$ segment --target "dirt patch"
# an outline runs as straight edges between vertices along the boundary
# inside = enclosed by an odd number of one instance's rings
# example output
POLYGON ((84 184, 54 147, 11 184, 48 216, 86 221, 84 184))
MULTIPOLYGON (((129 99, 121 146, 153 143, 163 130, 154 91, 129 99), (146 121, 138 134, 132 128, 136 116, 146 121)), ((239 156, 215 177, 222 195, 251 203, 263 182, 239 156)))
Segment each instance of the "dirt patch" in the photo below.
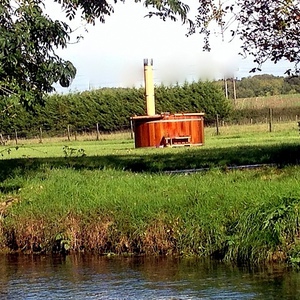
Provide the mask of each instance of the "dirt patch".
POLYGON ((0 218, 4 217, 8 208, 13 204, 19 201, 19 199, 14 197, 8 197, 5 199, 0 199, 0 218))

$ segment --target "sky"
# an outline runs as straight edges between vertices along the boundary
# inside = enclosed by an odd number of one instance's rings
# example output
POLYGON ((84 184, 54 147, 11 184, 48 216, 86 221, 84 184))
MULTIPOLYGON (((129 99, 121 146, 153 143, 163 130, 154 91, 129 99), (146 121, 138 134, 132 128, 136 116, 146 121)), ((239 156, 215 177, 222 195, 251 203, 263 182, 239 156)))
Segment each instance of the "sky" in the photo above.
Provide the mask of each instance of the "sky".
MULTIPOLYGON (((115 6, 115 12, 111 16, 107 16, 104 24, 98 23, 94 26, 83 26, 79 18, 72 22, 66 21, 74 28, 79 28, 72 34, 72 41, 76 41, 76 36, 82 35, 83 39, 78 43, 70 44, 66 49, 56 51, 60 56, 72 62, 77 70, 77 75, 70 87, 65 88, 55 85, 57 92, 62 93, 108 87, 138 87, 143 86, 143 58, 153 58, 154 83, 158 85, 162 83, 167 85, 191 81, 221 79, 225 77, 241 78, 250 76, 249 70, 255 66, 250 57, 245 59, 239 54, 240 45, 237 39, 230 42, 225 38, 224 43, 217 27, 213 33, 211 41, 212 51, 208 53, 203 51, 203 38, 198 34, 186 37, 187 27, 179 21, 175 22, 169 20, 165 22, 156 17, 150 18, 145 17, 147 10, 141 3, 137 3, 127 0, 126 4, 120 3, 115 6)), ((260 74, 273 74, 277 76, 283 75, 287 67, 287 63, 277 64, 267 63, 260 74)), ((50 0, 46 0, 46 11, 52 18, 64 19, 64 15, 61 11, 61 7, 50 0)))

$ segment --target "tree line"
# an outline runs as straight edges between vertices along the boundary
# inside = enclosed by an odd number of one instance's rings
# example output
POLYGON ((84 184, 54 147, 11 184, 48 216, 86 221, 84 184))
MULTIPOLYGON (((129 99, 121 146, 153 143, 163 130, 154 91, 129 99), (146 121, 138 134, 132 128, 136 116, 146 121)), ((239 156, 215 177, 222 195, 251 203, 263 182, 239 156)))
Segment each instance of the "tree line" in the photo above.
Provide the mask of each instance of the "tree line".
MULTIPOLYGON (((78 133, 94 131, 97 123, 100 131, 105 132, 110 132, 122 130, 128 130, 130 127, 130 117, 137 115, 146 115, 146 106, 144 94, 144 88, 102 88, 95 90, 65 94, 54 94, 45 96, 43 103, 37 103, 29 110, 20 104, 16 103, 12 104, 9 98, 3 98, 0 102, 0 110, 2 113, 0 116, 0 133, 13 134, 16 130, 19 136, 27 137, 35 136, 40 129, 46 132, 50 135, 62 134, 66 129, 69 126, 78 133)), ((155 92, 156 113, 168 112, 172 113, 191 112, 205 112, 205 118, 206 122, 213 122, 217 113, 222 118, 229 117, 232 111, 232 106, 229 100, 226 99, 220 87, 211 82, 200 82, 186 83, 182 85, 168 86, 161 85, 156 87, 155 92)))
MULTIPOLYGON (((104 133, 130 129, 130 117, 137 115, 146 115, 146 106, 144 94, 144 88, 102 88, 88 91, 65 94, 56 94, 45 95, 42 103, 36 103, 30 110, 19 103, 11 101, 10 97, 1 97, 0 106, 0 133, 14 135, 17 131, 19 137, 29 137, 36 136, 40 130, 50 136, 65 134, 68 128, 78 133, 93 132, 97 129, 104 133)), ((224 81, 206 82, 200 81, 181 85, 170 86, 160 85, 155 88, 155 95, 156 113, 168 112, 172 113, 191 112, 204 112, 206 125, 213 125, 218 114, 219 120, 235 123, 263 122, 268 114, 268 108, 257 109, 253 108, 247 108, 238 110, 234 108, 232 99, 226 99, 224 91, 224 81)), ((243 78, 235 83, 237 95, 241 98, 253 96, 257 97, 265 95, 300 93, 300 81, 298 77, 278 77, 271 75, 258 75, 251 77, 243 78)), ((294 120, 296 116, 300 116, 300 110, 296 107, 274 108, 273 114, 275 119, 282 120, 294 120)), ((229 97, 233 97, 228 83, 229 97)))
MULTIPOLYGON (((69 86, 76 73, 76 69, 72 62, 63 59, 56 53, 58 48, 67 48, 73 32, 72 23, 76 16, 81 17, 83 21, 93 25, 97 22, 104 22, 114 11, 115 6, 127 1, 124 0, 107 1, 103 0, 51 0, 60 5, 68 21, 63 22, 48 15, 43 0, 0 0, 0 95, 9 96, 30 109, 37 103, 43 103, 43 95, 53 90, 53 83, 58 82, 64 87, 69 86)), ((265 61, 270 60, 275 63, 285 59, 293 65, 293 69, 286 70, 287 74, 299 75, 298 65, 300 61, 299 50, 300 12, 299 1, 295 0, 263 0, 237 0, 230 2, 226 1, 204 0, 199 1, 196 15, 192 15, 189 5, 185 1, 173 0, 156 1, 150 0, 135 0, 135 5, 144 5, 148 10, 147 17, 156 16, 163 20, 181 21, 187 28, 187 34, 200 33, 203 37, 203 49, 209 51, 211 47, 210 40, 211 33, 215 31, 215 25, 218 25, 221 33, 218 37, 229 39, 236 38, 241 41, 241 54, 252 56, 255 67, 249 72, 260 70, 265 61)), ((76 38, 80 40, 80 36, 76 38)))
MULTIPOLYGON (((287 94, 291 94, 300 93, 300 76, 289 76, 285 77, 281 76, 277 76, 266 74, 262 75, 258 75, 246 77, 240 79, 236 79, 232 78, 226 80, 227 88, 227 94, 230 99, 234 99, 234 88, 236 89, 236 98, 247 98, 265 96, 269 96, 287 94)), ((222 88, 225 94, 225 82, 222 80, 220 80, 215 83, 222 88)))

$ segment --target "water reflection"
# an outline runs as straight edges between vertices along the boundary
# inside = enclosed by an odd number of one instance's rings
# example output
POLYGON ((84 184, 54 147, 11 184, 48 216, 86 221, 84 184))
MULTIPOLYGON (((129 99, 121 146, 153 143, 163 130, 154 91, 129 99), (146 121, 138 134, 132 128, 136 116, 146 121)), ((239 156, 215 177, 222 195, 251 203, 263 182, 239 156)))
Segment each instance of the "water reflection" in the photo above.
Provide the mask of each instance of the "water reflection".
POLYGON ((7 299, 139 299, 286 299, 295 299, 300 298, 300 274, 287 270, 283 267, 277 266, 259 269, 242 268, 217 262, 192 259, 158 258, 111 258, 88 255, 61 256, 3 255, 0 259, 0 299, 7 299))

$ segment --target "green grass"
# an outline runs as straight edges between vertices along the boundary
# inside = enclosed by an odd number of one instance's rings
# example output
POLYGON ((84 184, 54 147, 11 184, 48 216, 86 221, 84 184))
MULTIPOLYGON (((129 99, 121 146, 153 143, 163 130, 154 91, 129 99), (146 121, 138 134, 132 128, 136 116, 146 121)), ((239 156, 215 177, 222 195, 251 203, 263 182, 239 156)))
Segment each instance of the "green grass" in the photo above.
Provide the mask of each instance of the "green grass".
POLYGON ((72 251, 93 251, 100 254, 114 253, 195 255, 200 256, 211 256, 241 263, 280 260, 298 265, 300 261, 299 224, 300 192, 299 188, 300 174, 299 160, 300 156, 299 131, 293 124, 287 124, 270 133, 263 127, 222 127, 219 136, 215 136, 213 128, 206 128, 206 143, 204 147, 151 149, 134 149, 132 140, 81 141, 34 144, 11 150, 9 155, 5 149, 0 163, 0 195, 2 202, 12 199, 14 204, 0 211, 1 220, 0 233, 0 249, 4 249, 31 252, 72 251), (265 164, 272 163, 278 166, 249 170, 232 170, 227 167, 256 163, 265 164), (207 172, 170 174, 163 171, 186 169, 191 168, 208 168, 207 172), (64 144, 76 150, 63 151, 64 144), (84 156, 77 149, 84 149, 84 156))
MULTIPOLYGON (((19 140, 16 146, 14 140, 9 141, 6 146, 0 146, 0 153, 3 159, 9 158, 34 157, 59 157, 64 156, 63 149, 64 145, 78 149, 84 149, 88 156, 98 156, 117 153, 121 151, 126 152, 134 150, 134 142, 131 138, 130 132, 125 132, 118 134, 113 134, 103 135, 98 142, 95 135, 88 135, 78 136, 76 142, 73 136, 70 142, 65 138, 48 138, 43 140, 43 143, 39 143, 39 139, 19 140), (12 150, 8 156, 8 149, 12 150), (19 151, 14 151, 17 146, 19 151)), ((272 133, 269 132, 269 124, 237 125, 223 126, 219 127, 220 135, 216 136, 216 127, 205 127, 205 148, 212 147, 220 147, 224 144, 224 140, 229 140, 228 144, 233 145, 265 143, 279 143, 297 141, 299 137, 299 129, 296 122, 282 122, 273 124, 272 133)), ((142 148, 134 151, 145 153, 155 151, 162 152, 162 149, 153 149, 142 148)))
POLYGON ((213 171, 188 175, 136 174, 130 172, 114 170, 92 170, 54 169, 46 168, 38 173, 6 180, 2 185, 18 187, 17 195, 22 201, 12 207, 3 225, 8 238, 7 245, 27 250, 34 248, 51 250, 56 241, 67 243, 72 250, 93 250, 99 253, 121 252, 159 254, 174 253, 184 255, 216 256, 236 261, 264 261, 280 251, 287 257, 289 251, 295 248, 298 231, 297 222, 300 199, 299 183, 300 177, 300 167, 288 167, 283 169, 266 168, 262 170, 230 171, 213 171), (276 215, 280 210, 287 211, 287 219, 276 215), (275 237, 272 236, 274 227, 277 231, 275 237))

